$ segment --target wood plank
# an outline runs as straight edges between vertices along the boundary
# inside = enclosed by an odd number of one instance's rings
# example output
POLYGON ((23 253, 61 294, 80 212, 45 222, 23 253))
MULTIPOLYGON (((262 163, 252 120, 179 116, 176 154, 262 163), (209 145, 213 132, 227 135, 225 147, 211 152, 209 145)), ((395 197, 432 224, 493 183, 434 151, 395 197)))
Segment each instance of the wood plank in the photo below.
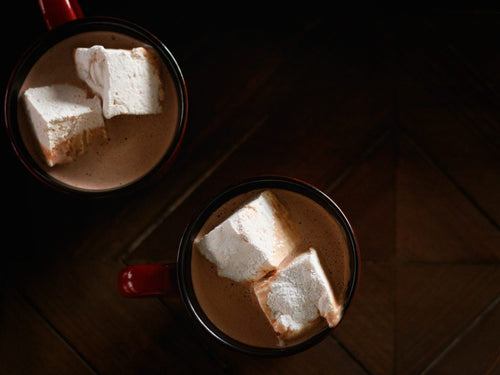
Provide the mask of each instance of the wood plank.
POLYGON ((394 373, 395 365, 394 359, 395 355, 394 341, 395 333, 395 297, 397 281, 396 276, 396 268, 393 262, 366 261, 362 262, 358 289, 351 305, 340 325, 334 330, 333 334, 363 365, 371 374, 387 374, 394 373))
POLYGON ((2 374, 48 374, 61 373, 84 374, 95 374, 93 368, 37 313, 23 298, 17 291, 6 285, 2 285, 0 309, 0 366, 2 374))
POLYGON ((428 16, 429 20, 429 28, 438 32, 445 40, 449 41, 449 49, 469 70, 469 74, 477 79, 490 89, 498 96, 500 93, 500 73, 497 68, 500 63, 500 54, 496 46, 499 35, 498 24, 500 17, 497 10, 493 10, 484 9, 482 10, 467 10, 430 13, 428 16))
POLYGON ((29 296, 40 312, 77 351, 89 361, 98 373, 112 373, 135 374, 142 371, 170 370, 175 373, 204 371, 215 372, 219 369, 219 364, 205 354, 198 342, 191 337, 190 330, 178 325, 172 315, 159 299, 125 299, 118 294, 117 281, 118 274, 123 264, 89 260, 84 261, 62 256, 50 262, 40 263, 14 281, 23 286, 23 293, 29 296), (188 360, 195 352, 197 361, 188 360))
POLYGON ((500 293, 500 266, 496 264, 401 264, 397 269, 396 320, 396 373, 420 373, 438 356, 497 298, 500 293))
POLYGON ((396 189, 395 189, 398 142, 397 133, 391 130, 378 140, 372 149, 366 151, 360 159, 342 179, 326 190, 330 196, 334 197, 347 215, 356 233, 361 255, 361 268, 358 289, 352 304, 340 325, 334 332, 335 337, 373 374, 385 374, 394 373, 395 295, 396 278, 395 249, 396 219, 396 189))
POLYGON ((495 374, 500 372, 500 340, 498 334, 500 331, 500 308, 497 297, 497 301, 487 308, 463 333, 456 342, 453 342, 450 347, 442 357, 438 358, 438 362, 432 365, 426 373, 430 374, 461 373, 473 375, 490 374, 495 374))
POLYGON ((362 261, 389 261, 395 258, 395 233, 396 191, 395 187, 397 155, 397 134, 391 129, 374 143, 374 147, 366 151, 360 158, 339 181, 334 181, 326 191, 339 205, 349 219, 356 234, 361 253, 362 261))
POLYGON ((264 359, 245 357, 232 353, 231 365, 227 368, 230 373, 246 374, 250 375, 255 374, 328 374, 332 373, 365 375, 369 373, 360 366, 334 339, 328 337, 324 341, 304 352, 288 357, 273 359, 264 359))
POLYGON ((410 88, 406 87, 402 88, 400 107, 402 126, 419 145, 429 155, 439 168, 451 178, 453 182, 467 193, 478 207, 482 210, 498 225, 500 216, 498 210, 500 206, 498 190, 500 185, 498 163, 500 156, 499 148, 490 141, 495 138, 489 138, 478 131, 476 125, 481 122, 490 122, 489 118, 493 113, 491 108, 472 111, 472 116, 454 109, 450 110, 438 102, 429 101, 429 94, 421 91, 415 92, 416 83, 412 83, 410 88), (422 103, 418 108, 414 106, 415 101, 422 103))
MULTIPOLYGON (((398 109, 402 129, 406 130, 453 182, 463 190, 488 217, 498 225, 500 221, 500 178, 498 161, 500 157, 500 114, 498 106, 498 96, 482 81, 471 75, 466 63, 458 57, 455 52, 450 51, 446 37, 429 28, 422 19, 402 16, 397 23, 399 32, 395 37, 395 47, 398 51, 397 61, 400 69, 396 84, 398 91, 398 109)), ((498 55, 496 44, 494 42, 487 51, 494 51, 498 55)), ((475 34, 475 38, 481 40, 481 34, 475 34)))
POLYGON ((420 152, 406 139, 402 138, 399 147, 399 156, 397 174, 397 248, 398 258, 405 261, 448 262, 499 262, 500 230, 488 220, 478 208, 470 201, 468 197, 446 178, 437 167, 425 159, 425 155, 420 152))

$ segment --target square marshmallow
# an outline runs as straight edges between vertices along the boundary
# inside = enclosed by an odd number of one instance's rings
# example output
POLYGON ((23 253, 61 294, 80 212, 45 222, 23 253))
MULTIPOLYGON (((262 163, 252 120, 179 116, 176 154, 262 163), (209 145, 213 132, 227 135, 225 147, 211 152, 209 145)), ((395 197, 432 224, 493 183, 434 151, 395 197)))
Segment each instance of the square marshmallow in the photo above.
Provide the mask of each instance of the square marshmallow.
POLYGON ((342 311, 335 299, 332 289, 321 265, 315 249, 310 248, 308 252, 303 253, 293 259, 290 263, 270 277, 259 281, 254 284, 254 290, 260 305, 274 329, 281 339, 285 340, 293 337, 301 332, 313 322, 320 317, 324 318, 330 327, 334 326, 340 321, 342 311))
POLYGON ((65 84, 56 84, 47 86, 27 89, 23 94, 27 112, 32 124, 46 161, 49 166, 71 162, 79 155, 83 154, 92 138, 97 138, 103 140, 107 137, 99 99, 98 97, 88 98, 85 91, 77 87, 65 84))
POLYGON ((274 194, 269 191, 265 191, 257 197, 236 211, 228 218, 200 239, 198 245, 199 251, 210 261, 216 265, 218 274, 236 281, 246 281, 257 280, 276 268, 294 249, 294 244, 285 209, 278 201, 274 194))
POLYGON ((154 51, 143 47, 139 47, 131 49, 106 49, 102 46, 96 45, 89 48, 76 48, 74 56, 77 74, 93 91, 101 97, 104 117, 108 119, 121 114, 135 114, 139 115, 150 114, 157 114, 162 112, 161 102, 163 95, 162 85, 159 74, 159 63, 154 51))

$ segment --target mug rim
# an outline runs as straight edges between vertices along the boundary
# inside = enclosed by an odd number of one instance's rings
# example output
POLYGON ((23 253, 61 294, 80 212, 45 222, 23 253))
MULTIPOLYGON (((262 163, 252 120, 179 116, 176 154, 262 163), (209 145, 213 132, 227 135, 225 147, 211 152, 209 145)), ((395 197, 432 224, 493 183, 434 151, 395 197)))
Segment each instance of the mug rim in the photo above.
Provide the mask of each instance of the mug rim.
POLYGON ((187 87, 183 74, 177 61, 171 52, 163 42, 151 32, 138 24, 131 21, 115 17, 105 16, 92 16, 69 21, 40 35, 24 52, 20 57, 11 74, 5 90, 4 103, 4 120, 10 143, 16 155, 26 169, 39 181, 47 187, 62 193, 79 197, 92 198, 116 197, 130 193, 147 185, 154 179, 162 175, 170 166, 178 154, 186 130, 188 109, 188 100, 187 87), (79 34, 94 31, 106 31, 120 33, 138 40, 155 48, 156 51, 165 65, 173 81, 178 99, 179 118, 176 124, 176 130, 172 141, 161 158, 156 165, 139 178, 128 183, 107 189, 84 189, 75 187, 53 177, 39 165, 26 146, 22 137, 17 117, 18 99, 20 89, 31 69, 35 64, 48 50, 64 40, 79 34))
POLYGON ((360 259, 359 246, 353 229, 348 219, 337 203, 332 200, 327 194, 311 184, 302 180, 286 176, 269 175, 248 178, 228 187, 209 201, 194 218, 185 230, 180 243, 177 260, 177 277, 181 297, 189 313, 204 329, 212 338, 230 348, 246 354, 264 357, 275 357, 286 356, 301 352, 313 346, 321 341, 334 329, 340 324, 354 297, 357 287, 360 269, 360 259), (194 240, 204 224, 213 212, 231 199, 241 194, 256 190, 260 190, 265 188, 282 189, 298 193, 312 199, 323 207, 339 221, 346 234, 350 256, 351 278, 347 289, 345 301, 343 305, 341 319, 335 327, 327 327, 315 335, 302 342, 289 346, 271 348, 255 346, 243 343, 231 337, 223 332, 210 321, 197 301, 191 277, 191 254, 194 240))

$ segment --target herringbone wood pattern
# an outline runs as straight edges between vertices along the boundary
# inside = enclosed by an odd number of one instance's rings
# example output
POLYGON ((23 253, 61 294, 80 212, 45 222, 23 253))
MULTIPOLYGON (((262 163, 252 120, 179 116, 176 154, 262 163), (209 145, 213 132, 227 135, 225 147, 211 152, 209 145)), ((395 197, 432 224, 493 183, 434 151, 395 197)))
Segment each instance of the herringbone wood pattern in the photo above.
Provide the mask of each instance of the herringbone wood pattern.
MULTIPOLYGON (((433 11, 417 14, 295 14, 291 17, 248 16, 192 18, 188 12, 166 15, 135 3, 81 1, 84 13, 120 16, 144 25, 159 36, 175 55, 185 75, 189 97, 188 131, 176 164, 158 184, 125 198, 88 202, 60 196, 41 186, 21 168, 4 136, 6 204, 3 255, 4 268, 0 298, 0 374, 89 373, 107 374, 192 373, 271 374, 500 374, 500 106, 500 48, 500 13, 489 11, 433 11), (329 194, 344 209, 356 232, 361 250, 361 276, 355 300, 340 326, 322 344, 295 356, 271 360, 251 358, 224 349, 199 335, 179 301, 162 299, 123 300, 115 285, 119 270, 126 264, 175 261, 178 243, 186 225, 202 204, 226 186, 258 174, 290 175, 310 182, 329 194)), ((18 10, 30 23, 26 33, 6 42, 12 52, 10 69, 22 51, 44 28, 36 3, 27 8, 18 10)))

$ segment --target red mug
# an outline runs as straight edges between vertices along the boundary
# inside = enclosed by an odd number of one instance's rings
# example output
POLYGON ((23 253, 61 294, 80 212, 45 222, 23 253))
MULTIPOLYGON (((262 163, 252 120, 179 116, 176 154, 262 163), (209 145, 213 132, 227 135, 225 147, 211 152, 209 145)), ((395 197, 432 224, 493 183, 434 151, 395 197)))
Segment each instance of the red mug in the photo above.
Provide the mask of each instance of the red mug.
MULTIPOLYGON (((4 104, 5 123, 10 142, 19 160, 36 179, 56 191, 76 196, 96 198, 114 196, 134 191, 161 177, 170 167, 178 153, 186 130, 188 103, 186 84, 180 68, 174 57, 161 40, 144 28, 132 22, 112 17, 85 17, 77 0, 39 0, 40 9, 48 30, 31 45, 18 62, 10 77, 6 90, 4 104), (152 116, 145 116, 137 121, 147 121, 149 134, 144 130, 143 141, 134 138, 139 131, 130 124, 123 132, 109 135, 108 144, 97 150, 94 157, 85 155, 86 162, 77 161, 66 165, 46 166, 37 147, 36 140, 23 111, 21 96, 31 82, 39 85, 55 83, 65 79, 71 72, 67 66, 72 65, 72 55, 64 49, 84 41, 89 48, 93 44, 102 44, 101 36, 105 37, 104 41, 112 48, 133 48, 132 46, 151 46, 158 54, 163 76, 166 80, 165 101, 167 109, 155 120, 150 120, 152 116), (51 61, 50 57, 59 50, 65 60, 51 61), (169 129, 164 128, 163 123, 168 123, 169 129), (49 78, 47 73, 54 74, 54 78, 49 78), (57 77, 59 73, 67 76, 57 77), (150 159, 144 158, 150 154, 150 159)), ((132 122, 131 116, 124 121, 132 122)))
MULTIPOLYGON (((279 347, 275 346, 265 347, 246 343, 232 337, 217 326, 204 311, 198 298, 192 276, 192 264, 195 240, 209 218, 222 206, 237 197, 266 189, 281 190, 297 194, 308 199, 317 204, 340 225, 344 234, 348 256, 348 281, 345 287, 341 316, 341 320, 351 303, 356 290, 360 268, 360 258, 358 244, 353 230, 346 216, 335 202, 328 196, 317 188, 306 182, 293 178, 281 176, 262 176, 248 179, 227 188, 206 204, 185 229, 178 250, 176 263, 160 264, 142 264, 130 265, 122 269, 118 276, 118 288, 121 295, 126 298, 145 298, 158 296, 172 298, 180 298, 187 309, 194 322, 205 335, 230 348, 246 354, 265 357, 275 357, 291 355, 305 350, 323 340, 335 327, 327 327, 301 342, 288 346, 279 347)), ((253 324, 247 321, 243 324, 253 324)))

